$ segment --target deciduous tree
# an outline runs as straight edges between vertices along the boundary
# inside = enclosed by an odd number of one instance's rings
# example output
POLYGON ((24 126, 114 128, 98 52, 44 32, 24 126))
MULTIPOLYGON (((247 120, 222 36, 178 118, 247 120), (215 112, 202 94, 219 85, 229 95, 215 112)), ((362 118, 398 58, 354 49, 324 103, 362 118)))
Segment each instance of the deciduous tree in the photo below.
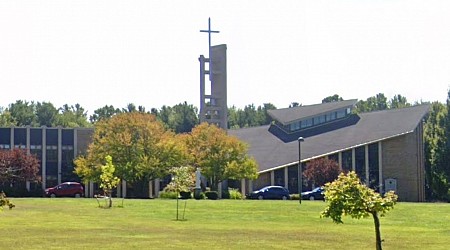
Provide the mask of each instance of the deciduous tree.
POLYGON ((344 101, 342 100, 344 99, 337 94, 333 94, 335 95, 329 96, 327 97, 322 100, 322 103, 326 103, 340 101, 344 101))
POLYGON ((39 165, 39 161, 35 156, 26 154, 26 151, 19 149, 14 149, 12 150, 0 150, 0 183, 3 185, 7 183, 12 184, 16 182, 31 181, 38 180, 39 165))
POLYGON ((16 126, 35 126, 36 124, 35 106, 34 102, 30 102, 21 100, 18 100, 14 103, 10 104, 7 111, 9 112, 16 122, 16 126))
POLYGON ((192 166, 200 167, 203 175, 212 181, 211 185, 213 189, 217 189, 218 183, 224 180, 231 179, 239 180, 244 178, 253 179, 257 178, 257 164, 255 160, 247 155, 248 146, 237 138, 232 136, 228 136, 225 131, 212 124, 202 123, 194 128, 190 134, 185 137, 187 148, 192 156, 193 162, 192 166))
POLYGON ((99 121, 99 120, 106 119, 110 118, 115 115, 121 113, 121 110, 117 108, 113 108, 115 107, 112 105, 105 105, 104 107, 97 109, 94 111, 93 115, 91 115, 89 119, 92 124, 93 122, 93 124, 99 121))
POLYGON ((108 155, 105 158, 105 163, 106 164, 101 166, 100 182, 100 188, 102 188, 104 192, 104 196, 108 198, 109 202, 108 208, 112 208, 112 190, 117 187, 118 183, 119 184, 120 180, 115 174, 115 168, 112 161, 112 157, 108 155))
POLYGON ((337 162, 333 160, 326 158, 319 158, 311 160, 307 163, 305 171, 303 173, 307 180, 313 182, 315 186, 322 186, 326 183, 334 181, 338 176, 341 171, 337 162))
POLYGON ((322 217, 329 217, 336 223, 343 223, 342 219, 342 215, 347 215, 357 219, 365 218, 371 216, 374 220, 376 239, 376 250, 382 250, 382 244, 380 229, 380 222, 379 217, 385 215, 385 213, 393 208, 397 200, 397 195, 391 191, 386 193, 384 197, 383 197, 378 193, 361 183, 355 172, 350 172, 346 174, 341 173, 336 181, 325 184, 325 198, 327 202, 327 206, 321 214, 322 217))
POLYGON ((85 180, 99 181, 100 172, 99 167, 104 164, 102 160, 109 154, 114 160, 116 174, 119 178, 132 182, 138 180, 150 180, 163 177, 169 173, 170 168, 177 166, 181 166, 186 165, 187 155, 184 145, 180 140, 176 139, 174 133, 167 131, 162 123, 156 120, 153 115, 139 112, 117 114, 109 119, 105 119, 100 121, 96 124, 92 142, 89 146, 86 158, 81 157, 76 160, 76 173, 85 180))

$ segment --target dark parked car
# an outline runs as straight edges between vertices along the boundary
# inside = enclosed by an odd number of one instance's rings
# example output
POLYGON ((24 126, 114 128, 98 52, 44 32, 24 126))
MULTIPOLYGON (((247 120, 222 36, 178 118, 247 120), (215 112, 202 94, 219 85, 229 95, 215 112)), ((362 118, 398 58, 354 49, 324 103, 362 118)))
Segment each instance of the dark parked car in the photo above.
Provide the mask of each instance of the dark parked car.
POLYGON ((249 194, 247 194, 247 198, 250 199, 257 199, 261 200, 266 199, 279 199, 286 200, 290 199, 289 190, 283 187, 279 186, 268 186, 263 188, 262 188, 249 194))
POLYGON ((53 198, 56 197, 74 197, 78 198, 83 196, 84 192, 84 190, 83 186, 79 183, 75 182, 65 182, 51 188, 47 188, 45 191, 45 195, 53 198))
POLYGON ((324 190, 322 187, 318 187, 310 191, 302 192, 301 195, 303 200, 309 199, 310 200, 324 200, 324 190))

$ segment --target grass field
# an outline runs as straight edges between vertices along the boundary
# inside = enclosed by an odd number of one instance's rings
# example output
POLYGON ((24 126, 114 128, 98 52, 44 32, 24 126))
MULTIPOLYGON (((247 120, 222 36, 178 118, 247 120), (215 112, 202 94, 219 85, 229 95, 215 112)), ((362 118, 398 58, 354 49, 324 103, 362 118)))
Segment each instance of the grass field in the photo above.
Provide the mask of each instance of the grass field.
MULTIPOLYGON (((180 201, 179 219, 183 218, 183 211, 186 203, 184 221, 176 221, 176 200, 125 200, 123 208, 118 206, 122 200, 116 200, 112 209, 99 209, 95 199, 50 198, 10 198, 17 208, 0 212, 0 249, 260 249, 375 249, 374 226, 371 218, 359 220, 346 218, 341 225, 334 224, 330 219, 321 219, 318 214, 325 208, 325 203, 318 201, 303 201, 301 206, 297 201, 212 200, 196 200, 180 201)), ((450 204, 438 203, 398 203, 393 210, 381 219, 381 230, 384 249, 450 249, 450 204)))

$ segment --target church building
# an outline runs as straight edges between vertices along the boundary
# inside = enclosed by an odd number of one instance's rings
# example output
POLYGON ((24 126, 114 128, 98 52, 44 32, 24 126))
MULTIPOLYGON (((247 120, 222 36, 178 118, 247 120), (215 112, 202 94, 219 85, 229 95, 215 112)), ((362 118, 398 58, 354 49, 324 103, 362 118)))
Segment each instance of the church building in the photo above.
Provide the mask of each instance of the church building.
MULTIPOLYGON (((355 171, 364 183, 381 193, 393 189, 398 195, 400 201, 425 201, 425 193, 424 144, 423 139, 423 119, 430 109, 429 105, 421 105, 396 109, 356 114, 352 111, 358 100, 343 101, 273 110, 267 111, 274 121, 270 125, 232 130, 227 132, 237 137, 249 144, 249 154, 255 158, 259 165, 259 179, 251 181, 247 180, 241 182, 241 187, 245 188, 247 192, 269 185, 279 185, 288 188, 291 193, 298 193, 298 167, 299 157, 304 170, 308 161, 318 158, 325 157, 336 160, 343 171, 355 171)), ((303 178, 302 190, 306 190, 308 182, 303 178)))

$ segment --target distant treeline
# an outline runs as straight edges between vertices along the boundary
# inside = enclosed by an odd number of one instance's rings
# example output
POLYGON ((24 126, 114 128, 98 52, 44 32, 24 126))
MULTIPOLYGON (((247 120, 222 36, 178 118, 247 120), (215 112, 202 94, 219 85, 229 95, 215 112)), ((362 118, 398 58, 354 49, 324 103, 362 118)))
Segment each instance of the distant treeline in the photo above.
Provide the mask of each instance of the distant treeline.
MULTIPOLYGON (((127 112, 143 112, 153 114, 170 129, 177 133, 191 132, 192 128, 199 124, 198 108, 186 102, 171 106, 163 106, 159 109, 153 108, 148 112, 144 106, 136 106, 130 103, 124 108, 116 108, 111 105, 107 105, 94 111, 90 117, 80 104, 70 105, 66 104, 57 109, 51 102, 39 102, 18 100, 7 107, 0 107, 0 127, 19 126, 42 126, 53 127, 57 126, 68 127, 92 127, 100 120, 109 118, 117 114, 127 112)), ((449 188, 450 184, 450 92, 447 92, 447 103, 434 102, 430 104, 430 112, 424 119, 424 138, 427 199, 450 200, 449 188)), ((247 105, 242 109, 233 106, 228 108, 228 128, 233 129, 266 125, 272 122, 271 117, 266 113, 269 110, 278 108, 270 102, 256 107, 254 104, 247 105)), ((358 100, 354 112, 358 113, 400 108, 422 104, 417 102, 410 104, 405 97, 399 94, 388 100, 384 94, 380 93, 365 100, 358 100)), ((322 103, 340 101, 344 99, 337 94, 323 98, 322 103)), ((289 107, 302 106, 300 102, 291 102, 289 107)))

